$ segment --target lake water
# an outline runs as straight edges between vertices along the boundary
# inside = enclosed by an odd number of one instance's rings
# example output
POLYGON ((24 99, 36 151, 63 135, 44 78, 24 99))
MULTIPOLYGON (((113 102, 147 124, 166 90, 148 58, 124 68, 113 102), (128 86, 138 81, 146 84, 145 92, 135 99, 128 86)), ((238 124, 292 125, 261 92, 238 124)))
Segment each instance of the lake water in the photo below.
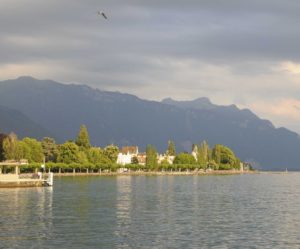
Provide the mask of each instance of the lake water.
POLYGON ((74 249, 97 248, 300 248, 300 173, 289 173, 287 174, 267 174, 220 176, 128 176, 106 177, 67 177, 55 178, 54 188, 0 189, 0 248, 44 248, 70 248, 74 249))

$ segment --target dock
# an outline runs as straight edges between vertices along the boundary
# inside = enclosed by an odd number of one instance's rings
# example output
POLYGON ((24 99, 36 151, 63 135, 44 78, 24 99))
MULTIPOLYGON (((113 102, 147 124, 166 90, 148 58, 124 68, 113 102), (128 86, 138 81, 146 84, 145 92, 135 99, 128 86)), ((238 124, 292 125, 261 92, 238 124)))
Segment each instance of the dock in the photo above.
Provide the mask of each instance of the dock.
POLYGON ((40 172, 36 174, 25 175, 20 175, 20 168, 21 166, 29 164, 27 160, 14 161, 16 160, 10 160, 8 161, 0 162, 0 188, 6 188, 27 187, 41 187, 52 186, 53 184, 53 173, 49 172, 50 173, 43 174, 40 172), (2 170, 6 167, 14 168, 14 173, 5 174, 2 170))
MULTIPOLYGON (((46 180, 34 179, 18 179, 20 178, 12 179, 7 179, 7 177, 6 177, 4 178, 0 176, 0 188, 7 188, 26 187, 43 187, 48 186, 46 180)), ((8 178, 12 178, 10 177, 8 177, 8 178)))

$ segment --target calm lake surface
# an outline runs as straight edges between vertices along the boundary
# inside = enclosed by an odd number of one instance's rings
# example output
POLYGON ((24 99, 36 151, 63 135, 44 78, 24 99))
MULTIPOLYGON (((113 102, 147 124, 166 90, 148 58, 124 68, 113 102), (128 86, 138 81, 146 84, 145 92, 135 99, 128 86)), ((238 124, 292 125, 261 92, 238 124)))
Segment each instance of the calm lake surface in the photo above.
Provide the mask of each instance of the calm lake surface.
POLYGON ((300 173, 290 173, 286 174, 267 174, 220 176, 128 176, 106 177, 56 177, 53 188, 0 189, 0 248, 70 248, 74 249, 97 248, 300 248, 300 173))

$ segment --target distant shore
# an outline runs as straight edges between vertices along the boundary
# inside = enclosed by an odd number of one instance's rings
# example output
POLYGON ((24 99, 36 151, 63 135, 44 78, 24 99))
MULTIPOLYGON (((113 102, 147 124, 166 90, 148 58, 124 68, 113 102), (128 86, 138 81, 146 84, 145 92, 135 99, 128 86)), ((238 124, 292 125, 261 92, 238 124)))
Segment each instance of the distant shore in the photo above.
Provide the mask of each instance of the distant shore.
POLYGON ((251 174, 256 174, 260 172, 256 171, 247 171, 227 170, 221 170, 217 171, 210 171, 206 172, 202 171, 153 171, 140 171, 120 172, 116 172, 86 173, 82 172, 70 173, 54 173, 54 176, 127 176, 168 176, 168 175, 172 176, 176 176, 197 175, 230 175, 251 174))

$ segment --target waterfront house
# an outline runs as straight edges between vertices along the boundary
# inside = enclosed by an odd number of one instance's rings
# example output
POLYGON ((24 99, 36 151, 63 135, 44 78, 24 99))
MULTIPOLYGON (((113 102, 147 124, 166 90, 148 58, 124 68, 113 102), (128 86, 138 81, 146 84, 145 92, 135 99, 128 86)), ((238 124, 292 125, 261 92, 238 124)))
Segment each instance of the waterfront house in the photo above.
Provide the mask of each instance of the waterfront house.
POLYGON ((175 158, 175 156, 171 156, 166 154, 158 154, 157 159, 158 164, 159 164, 163 163, 161 162, 165 160, 171 165, 172 165, 175 158))
POLYGON ((140 165, 145 165, 146 163, 146 154, 144 151, 143 153, 139 153, 137 156, 138 162, 140 165))
POLYGON ((138 146, 124 146, 126 147, 122 147, 122 148, 119 154, 118 153, 117 163, 122 165, 131 164, 132 162, 133 157, 138 157, 138 146))

